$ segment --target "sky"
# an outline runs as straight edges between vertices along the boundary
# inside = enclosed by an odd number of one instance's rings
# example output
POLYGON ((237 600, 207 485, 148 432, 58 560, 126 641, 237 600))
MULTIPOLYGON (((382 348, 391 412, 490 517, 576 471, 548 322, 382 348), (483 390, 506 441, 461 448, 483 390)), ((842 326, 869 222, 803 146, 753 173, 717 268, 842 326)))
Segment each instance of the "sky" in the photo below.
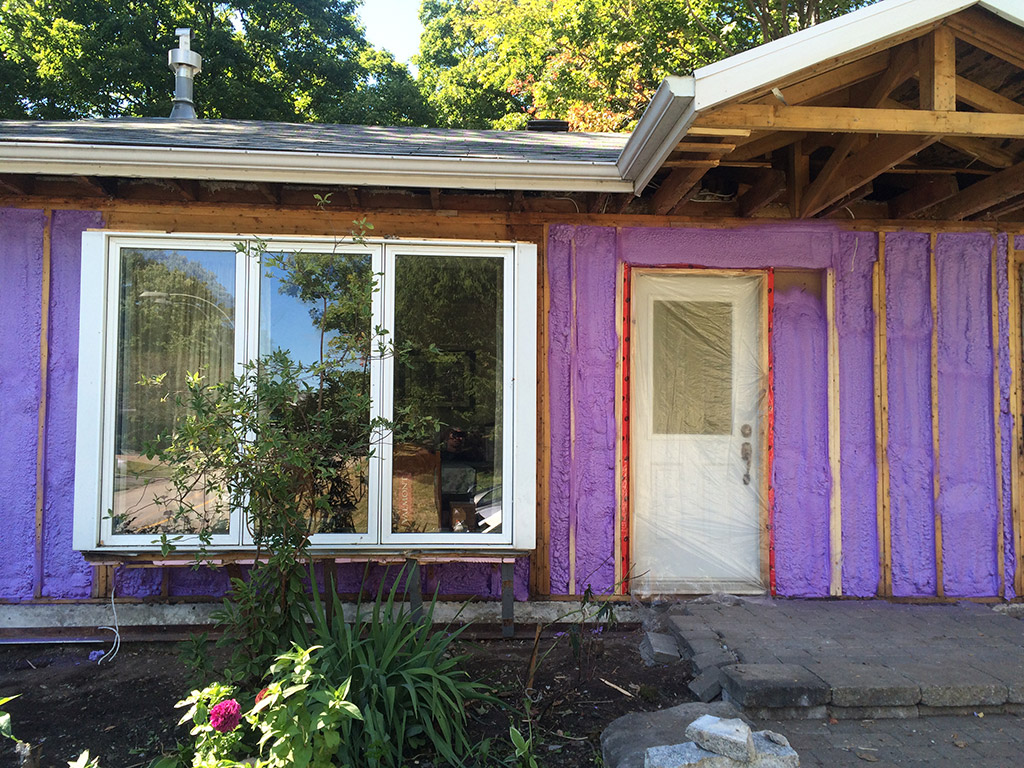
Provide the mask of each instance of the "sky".
POLYGON ((418 52, 419 38, 421 28, 418 17, 420 0, 363 0, 359 15, 366 29, 366 39, 375 46, 390 51, 399 62, 406 62, 418 52))

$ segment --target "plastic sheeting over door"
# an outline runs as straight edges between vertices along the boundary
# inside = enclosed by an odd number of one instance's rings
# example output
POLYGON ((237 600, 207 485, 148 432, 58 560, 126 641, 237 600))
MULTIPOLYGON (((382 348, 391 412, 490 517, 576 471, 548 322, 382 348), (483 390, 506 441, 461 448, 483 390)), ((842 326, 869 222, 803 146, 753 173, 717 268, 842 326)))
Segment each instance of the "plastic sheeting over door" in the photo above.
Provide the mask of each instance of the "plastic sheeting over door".
POLYGON ((630 582, 634 593, 762 592, 760 553, 763 455, 762 398, 765 390, 762 357, 762 277, 651 270, 634 272, 632 302, 632 371, 631 458, 634 563, 630 582))

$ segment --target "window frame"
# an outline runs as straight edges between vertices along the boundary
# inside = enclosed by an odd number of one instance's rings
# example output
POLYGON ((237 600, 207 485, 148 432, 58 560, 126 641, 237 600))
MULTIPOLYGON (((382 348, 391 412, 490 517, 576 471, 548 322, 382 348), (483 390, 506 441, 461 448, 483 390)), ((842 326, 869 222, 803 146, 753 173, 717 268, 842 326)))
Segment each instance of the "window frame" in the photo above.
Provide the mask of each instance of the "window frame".
MULTIPOLYGON (((75 550, 131 553, 160 552, 160 542, 151 534, 113 534, 109 514, 113 490, 121 251, 127 248, 227 251, 235 254, 235 374, 259 354, 261 263, 243 253, 236 253, 235 242, 262 240, 270 253, 303 250, 369 253, 380 284, 373 297, 373 324, 393 329, 396 256, 441 255, 456 257, 499 257, 503 259, 502 486, 502 533, 391 533, 392 445, 388 435, 381 435, 370 461, 369 517, 366 533, 313 535, 311 550, 320 554, 358 551, 395 553, 413 550, 519 552, 530 551, 536 546, 536 293, 537 247, 533 243, 368 239, 363 243, 337 242, 334 238, 313 236, 235 236, 220 234, 87 231, 82 237, 79 367, 73 541, 75 550)), ((394 362, 388 358, 371 363, 371 416, 392 417, 394 362)), ((251 551, 254 546, 240 509, 231 511, 231 533, 215 536, 206 549, 219 552, 251 551)), ((194 551, 200 547, 199 536, 190 534, 175 540, 176 550, 194 551)))

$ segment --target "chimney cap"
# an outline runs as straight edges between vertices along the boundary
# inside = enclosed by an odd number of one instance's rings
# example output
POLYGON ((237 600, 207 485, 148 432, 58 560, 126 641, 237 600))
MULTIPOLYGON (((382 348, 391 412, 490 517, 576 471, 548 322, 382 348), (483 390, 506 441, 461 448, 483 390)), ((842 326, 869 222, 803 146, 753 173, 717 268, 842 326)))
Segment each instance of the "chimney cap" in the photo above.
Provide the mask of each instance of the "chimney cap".
POLYGON ((176 74, 189 76, 193 76, 201 71, 202 57, 196 52, 191 50, 191 28, 176 28, 175 33, 178 38, 179 48, 168 50, 168 65, 176 74), (185 68, 183 71, 178 68, 185 68))

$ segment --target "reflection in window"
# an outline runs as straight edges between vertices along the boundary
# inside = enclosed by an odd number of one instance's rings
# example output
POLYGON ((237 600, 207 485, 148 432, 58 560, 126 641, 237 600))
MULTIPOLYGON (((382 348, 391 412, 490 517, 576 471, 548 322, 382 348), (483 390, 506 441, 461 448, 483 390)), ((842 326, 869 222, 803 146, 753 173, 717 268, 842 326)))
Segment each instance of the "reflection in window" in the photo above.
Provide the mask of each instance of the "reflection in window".
POLYGON ((311 533, 366 533, 368 529, 369 446, 364 440, 370 417, 371 304, 373 286, 371 260, 369 253, 304 253, 266 254, 260 294, 260 357, 285 349, 293 361, 316 368, 307 376, 308 398, 296 404, 294 413, 281 415, 295 420, 295 429, 311 429, 304 413, 331 411, 338 417, 314 421, 332 430, 331 444, 339 446, 339 455, 355 458, 339 459, 341 473, 330 481, 328 509, 311 511, 311 533), (288 274, 279 263, 288 260, 288 274))
POLYGON ((116 415, 114 445, 115 458, 112 514, 114 534, 190 533, 207 526, 213 533, 227 533, 231 511, 219 496, 205 493, 201 481, 187 500, 196 511, 193 518, 173 520, 173 490, 169 478, 170 468, 146 457, 147 449, 161 435, 169 435, 184 410, 175 403, 189 373, 198 372, 213 384, 232 376, 234 359, 235 259, 234 252, 125 249, 121 250, 121 279, 117 358, 116 415))
POLYGON ((500 534, 502 525, 502 438, 503 262, 501 258, 398 255, 395 262, 395 361, 392 532, 401 533, 471 532, 500 534))

